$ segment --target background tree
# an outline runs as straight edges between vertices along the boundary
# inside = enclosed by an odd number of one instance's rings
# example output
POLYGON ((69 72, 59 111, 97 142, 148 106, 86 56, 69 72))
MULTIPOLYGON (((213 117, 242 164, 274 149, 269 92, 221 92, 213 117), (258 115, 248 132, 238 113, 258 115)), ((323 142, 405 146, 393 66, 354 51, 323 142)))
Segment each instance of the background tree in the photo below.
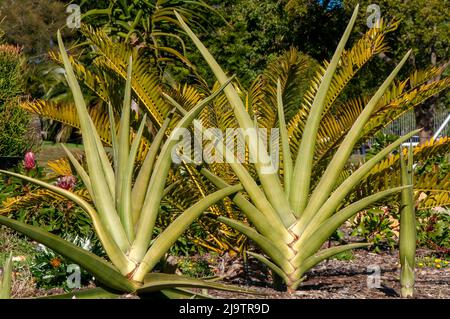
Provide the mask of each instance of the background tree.
MULTIPOLYGON (((388 42, 391 48, 391 52, 379 56, 385 61, 389 62, 388 67, 400 59, 402 55, 409 49, 413 49, 409 63, 409 70, 414 69, 422 69, 431 65, 435 66, 449 63, 450 59, 449 43, 450 41, 450 27, 448 21, 450 14, 450 6, 448 6, 448 1, 436 0, 420 0, 400 1, 380 0, 375 3, 380 7, 382 16, 389 16, 401 20, 400 27, 387 38, 388 42)), ((445 93, 434 97, 415 109, 416 126, 425 129, 419 134, 422 142, 431 138, 434 121, 434 116, 439 105, 440 100, 445 99, 444 105, 448 105, 449 95, 445 93)), ((363 9, 374 1, 366 0, 344 0, 343 4, 346 11, 349 13, 358 1, 363 9)), ((365 27, 367 15, 362 15, 357 24, 360 29, 365 27)), ((383 67, 378 70, 384 72, 383 67)), ((437 75, 438 78, 443 75, 437 75)))

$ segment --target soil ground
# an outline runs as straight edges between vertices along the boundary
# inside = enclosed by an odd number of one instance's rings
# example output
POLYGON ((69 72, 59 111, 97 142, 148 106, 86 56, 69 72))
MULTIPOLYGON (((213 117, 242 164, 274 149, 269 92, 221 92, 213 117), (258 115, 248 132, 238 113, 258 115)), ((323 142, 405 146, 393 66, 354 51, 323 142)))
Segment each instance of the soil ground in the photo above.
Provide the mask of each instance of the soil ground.
MULTIPOLYGON (((250 283, 250 288, 256 289, 265 295, 255 296, 225 292, 210 292, 215 296, 223 298, 256 298, 309 299, 375 299, 400 298, 400 267, 398 261, 398 251, 384 252, 377 254, 362 250, 353 251, 354 258, 350 260, 329 260, 321 263, 309 272, 306 279, 295 293, 291 294, 273 289, 268 279, 267 271, 260 268, 260 264, 253 260, 249 261, 249 277, 246 281, 242 267, 235 277, 226 281, 244 286, 250 283), (372 269, 378 266, 380 270, 379 284, 377 288, 374 272, 372 269)), ((415 298, 450 299, 450 267, 438 269, 429 267, 417 268, 416 275, 415 298)), ((419 250, 416 257, 421 258, 431 254, 430 250, 419 250)))
MULTIPOLYGON (((218 275, 224 277, 223 281, 227 283, 257 291, 258 295, 209 290, 208 293, 215 298, 234 299, 381 299, 393 299, 400 298, 400 267, 398 263, 398 251, 384 252, 376 254, 363 250, 353 251, 353 260, 332 260, 324 261, 307 273, 306 279, 295 293, 290 293, 273 288, 270 271, 254 259, 250 258, 246 267, 240 258, 233 258, 221 257, 213 268, 214 272, 218 275), (373 268, 380 267, 379 286, 374 276, 373 268)), ((439 269, 428 267, 418 267, 416 273, 415 298, 424 299, 450 299, 450 266, 439 269)), ((16 283, 15 286, 22 289, 21 293, 15 294, 14 298, 24 298, 64 293, 62 289, 57 288, 50 290, 34 289, 30 287, 24 287, 24 283, 16 283)), ((433 251, 427 250, 419 250, 416 257, 420 258, 433 255, 433 251)), ((127 295, 122 298, 137 298, 131 295, 127 295)))

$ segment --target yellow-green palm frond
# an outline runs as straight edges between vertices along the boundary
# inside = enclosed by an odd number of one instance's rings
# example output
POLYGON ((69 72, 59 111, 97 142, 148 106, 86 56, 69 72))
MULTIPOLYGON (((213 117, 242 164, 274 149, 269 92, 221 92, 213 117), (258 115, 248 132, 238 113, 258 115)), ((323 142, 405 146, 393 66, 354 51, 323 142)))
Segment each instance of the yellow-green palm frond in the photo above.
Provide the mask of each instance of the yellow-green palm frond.
POLYGON ((318 63, 308 56, 292 48, 279 57, 269 63, 264 72, 253 82, 248 91, 246 96, 247 108, 252 116, 255 117, 260 127, 269 128, 276 127, 277 119, 277 82, 280 80, 284 105, 285 116, 288 121, 297 111, 303 95, 307 88, 305 85, 308 79, 312 78, 318 63))
MULTIPOLYGON (((75 105, 71 103, 59 103, 43 100, 36 100, 32 101, 26 101, 21 103, 21 107, 40 116, 54 120, 78 129, 80 129, 80 125, 76 110, 75 105)), ((89 109, 89 113, 99 134, 100 138, 105 144, 110 145, 112 144, 111 138, 110 127, 108 112, 101 107, 97 106, 94 106, 89 109)), ((138 159, 142 160, 145 156, 150 146, 150 142, 146 138, 142 138, 140 144, 138 151, 138 159)), ((133 138, 135 133, 134 131, 129 138, 133 138)), ((115 122, 119 122, 117 118, 115 122)), ((118 130, 118 123, 116 127, 118 130)))
POLYGON ((59 176, 67 176, 74 175, 69 161, 65 158, 49 161, 48 160, 47 165, 50 170, 50 174, 56 177, 59 176))
POLYGON ((431 194, 427 194, 424 192, 419 193, 416 197, 417 208, 420 210, 424 210, 436 207, 441 207, 450 206, 450 193, 447 191, 443 191, 441 192, 432 192, 431 194))
POLYGON ((450 78, 444 78, 444 79, 422 84, 418 87, 413 88, 404 93, 392 98, 387 104, 381 105, 378 107, 374 114, 366 125, 362 133, 362 138, 370 137, 375 133, 399 117, 422 103, 429 98, 450 87, 450 78))
MULTIPOLYGON (((384 41, 385 35, 390 32, 394 31, 398 26, 398 21, 392 21, 387 23, 382 20, 379 28, 372 28, 367 31, 363 37, 356 42, 350 50, 344 50, 338 67, 333 77, 327 96, 323 114, 327 114, 333 107, 334 103, 349 82, 364 65, 374 56, 382 52, 386 52, 388 48, 384 41)), ((311 108, 313 101, 322 78, 328 65, 326 60, 323 66, 320 67, 303 99, 303 101, 299 109, 289 122, 287 127, 291 138, 295 154, 298 148, 302 133, 311 108)))
POLYGON ((144 56, 138 51, 132 49, 129 45, 124 42, 115 42, 102 30, 95 30, 91 28, 84 28, 84 32, 90 43, 94 46, 97 56, 92 63, 100 68, 107 68, 122 78, 126 80, 128 58, 132 55, 134 57, 132 79, 132 89, 135 95, 136 95, 153 122, 160 127, 171 108, 162 97, 162 91, 161 82, 157 71, 151 62, 148 57, 144 56))
MULTIPOLYGON (((94 72, 85 67, 85 66, 72 56, 68 56, 78 80, 91 90, 97 96, 106 103, 110 102, 108 92, 106 85, 105 79, 94 72)), ((50 50, 49 55, 52 60, 60 65, 63 65, 61 54, 50 50)))
MULTIPOLYGON (((13 197, 9 197, 1 203, 0 210, 0 214, 8 214, 12 212, 17 211, 24 208, 37 207, 44 205, 50 205, 54 207, 64 202, 69 202, 66 198, 46 189, 35 189, 37 190, 30 191, 23 195, 13 197)), ((89 194, 86 189, 74 190, 73 193, 87 201, 91 201, 89 194)))
MULTIPOLYGON (((36 114, 40 116, 54 120, 70 126, 79 129, 80 125, 75 106, 73 103, 59 103, 43 100, 35 100, 33 101, 26 101, 21 103, 21 107, 26 110, 36 114)), ((110 145, 111 143, 108 114, 100 106, 94 106, 89 108, 89 113, 98 131, 100 137, 102 141, 110 145)))
MULTIPOLYGON (((418 83, 419 87, 410 87, 410 78, 415 76, 419 72, 415 72, 407 80, 394 84, 385 94, 364 128, 360 138, 361 142, 373 137, 378 131, 389 124, 396 119, 436 94, 450 87, 450 78, 445 78, 441 80, 430 81, 435 75, 439 68, 436 68, 426 73, 422 72, 423 77, 423 81, 412 81, 412 83, 418 83)), ((356 98, 348 100, 338 107, 338 111, 334 114, 329 112, 324 116, 321 127, 319 129, 319 136, 315 156, 316 165, 320 167, 326 164, 327 160, 339 146, 345 136, 370 98, 356 98)))
MULTIPOLYGON (((400 160, 400 154, 395 154, 382 161, 375 166, 357 186, 352 194, 349 198, 352 201, 389 188, 401 185, 399 174, 400 160)), ((414 147, 413 152, 415 162, 422 162, 431 157, 439 155, 444 155, 450 153, 450 137, 445 137, 438 140, 432 140, 414 147)), ((414 182, 414 187, 415 191, 437 193, 449 191, 449 176, 441 177, 435 172, 430 172, 417 177, 414 182)), ((407 152, 407 149, 402 149, 404 154, 407 152)), ((356 167, 351 171, 355 171, 356 167)))

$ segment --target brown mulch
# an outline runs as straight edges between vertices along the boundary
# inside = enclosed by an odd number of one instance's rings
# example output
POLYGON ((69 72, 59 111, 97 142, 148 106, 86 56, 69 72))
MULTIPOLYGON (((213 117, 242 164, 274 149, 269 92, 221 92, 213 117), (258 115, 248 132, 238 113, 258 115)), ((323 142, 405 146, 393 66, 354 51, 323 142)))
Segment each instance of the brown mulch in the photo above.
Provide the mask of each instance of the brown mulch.
MULTIPOLYGON (((237 270, 235 276, 227 279, 228 282, 255 290, 263 294, 258 296, 218 291, 210 291, 211 295, 221 298, 258 298, 281 299, 377 299, 400 298, 400 268, 398 260, 398 251, 384 252, 377 254, 362 250, 353 251, 354 258, 350 260, 329 260, 321 263, 306 274, 306 279, 294 294, 273 289, 267 269, 262 269, 260 264, 250 259, 247 273, 239 260, 235 260, 234 266, 237 270), (378 266, 380 270, 380 279, 378 287, 369 288, 368 282, 373 283, 373 266, 378 266)), ((450 299, 450 267, 439 269, 424 267, 416 270, 415 298, 428 299, 450 299)), ((417 257, 425 257, 433 252, 426 250, 418 250, 417 257)))
MULTIPOLYGON (((350 260, 340 260, 334 259, 322 262, 306 274, 306 279, 293 294, 273 288, 271 273, 267 268, 256 260, 250 257, 246 267, 241 258, 224 256, 217 259, 213 270, 215 274, 223 278, 223 282, 258 292, 258 294, 249 294, 212 290, 207 291, 210 295, 217 298, 232 299, 364 299, 383 299, 400 298, 400 267, 398 261, 398 251, 387 251, 376 254, 365 250, 354 250, 353 254, 354 258, 350 260), (370 288, 367 282, 373 282, 373 266, 380 266, 380 282, 379 287, 370 288)), ((426 299, 450 299, 450 266, 440 269, 428 267, 417 268, 416 273, 415 298, 426 299)), ((34 289, 29 286, 26 292, 22 291, 14 294, 16 298, 25 298, 63 293, 62 289, 57 288, 50 290, 34 289)), ((417 252, 417 258, 434 255, 434 251, 422 249, 417 252)), ((132 295, 124 295, 123 298, 137 298, 132 295)))

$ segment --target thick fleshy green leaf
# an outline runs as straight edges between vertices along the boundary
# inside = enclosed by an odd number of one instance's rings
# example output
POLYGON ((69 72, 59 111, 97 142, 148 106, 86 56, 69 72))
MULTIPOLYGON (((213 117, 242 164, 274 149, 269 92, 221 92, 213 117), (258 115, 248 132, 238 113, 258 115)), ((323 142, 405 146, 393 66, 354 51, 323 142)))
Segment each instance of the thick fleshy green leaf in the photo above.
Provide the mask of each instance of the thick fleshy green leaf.
POLYGON ((289 248, 289 247, 282 242, 277 242, 271 241, 265 237, 260 234, 252 228, 246 225, 241 222, 237 221, 221 216, 217 219, 230 227, 231 227, 237 230, 246 236, 257 244, 280 268, 284 268, 288 267, 288 260, 293 257, 293 252, 289 248))
POLYGON ((242 185, 235 185, 220 190, 205 197, 186 210, 169 225, 154 241, 144 257, 139 267, 133 277, 138 281, 142 281, 146 273, 152 270, 153 268, 182 234, 192 223, 196 219, 210 206, 227 196, 242 190, 242 185))
POLYGON ((130 242, 134 240, 135 233, 134 232, 135 226, 133 222, 132 207, 132 185, 134 165, 141 140, 143 132, 146 122, 146 115, 144 115, 140 126, 132 144, 129 154, 128 162, 127 166, 122 168, 124 171, 124 175, 122 176, 121 201, 117 204, 119 204, 119 212, 121 215, 122 222, 130 242))
POLYGON ((163 289, 159 292, 161 293, 166 297, 170 299, 214 299, 214 297, 205 294, 197 293, 187 290, 189 289, 175 288, 166 288, 168 289, 163 289))
POLYGON ((118 246, 124 251, 129 249, 130 244, 123 228, 119 217, 116 211, 114 196, 114 174, 110 165, 99 137, 92 120, 87 110, 85 101, 80 87, 73 70, 72 65, 69 59, 62 40, 61 34, 58 30, 58 42, 66 73, 66 78, 71 89, 80 123, 90 178, 93 193, 91 195, 96 203, 96 207, 110 234, 114 239, 118 246))
POLYGON ((150 273, 145 276, 144 281, 142 287, 138 288, 137 293, 140 294, 149 293, 159 291, 163 289, 174 288, 203 288, 220 290, 238 292, 256 294, 261 294, 257 292, 250 289, 245 289, 235 286, 208 281, 181 276, 172 274, 156 273, 150 273))
POLYGON ((12 272, 12 251, 3 266, 3 274, 0 275, 0 299, 10 299, 11 297, 12 272))
POLYGON ((284 271, 275 264, 265 257, 263 255, 248 251, 246 253, 254 257, 264 264, 272 270, 286 282, 290 281, 284 271))
POLYGON ((329 248, 325 249, 310 257, 305 260, 300 266, 301 272, 304 273, 322 261, 342 252, 349 250, 365 247, 371 246, 371 243, 354 243, 352 244, 342 245, 329 248))
MULTIPOLYGON (((296 221, 290 208, 289 203, 282 187, 278 174, 267 151, 259 146, 263 145, 261 136, 255 134, 251 134, 247 140, 249 151, 255 161, 255 167, 267 198, 285 225, 290 226, 296 221)), ((179 14, 175 10, 175 14, 181 26, 194 43, 215 75, 220 84, 224 84, 227 80, 227 76, 215 59, 204 45, 192 31, 179 14)), ((225 88, 224 92, 233 109, 240 127, 245 130, 255 130, 254 124, 246 109, 244 104, 234 86, 230 85, 225 88)))
POLYGON ((29 225, 0 215, 0 224, 9 227, 46 246, 66 258, 78 264, 87 271, 96 277, 96 279, 106 286, 119 291, 132 292, 136 290, 137 285, 124 277, 116 268, 101 258, 92 253, 64 240, 57 236, 45 231, 38 227, 29 225))
POLYGON ((123 292, 110 291, 100 287, 82 290, 78 290, 67 293, 47 296, 35 298, 37 299, 116 299, 123 295, 123 292))
POLYGON ((302 235, 300 239, 296 242, 295 247, 304 247, 295 258, 293 262, 295 264, 301 263, 298 261, 304 259, 315 253, 330 236, 346 221, 354 215, 369 206, 374 204, 384 198, 400 192, 407 187, 411 188, 411 185, 407 186, 403 186, 394 188, 379 192, 373 195, 369 196, 347 206, 334 214, 322 223, 316 227, 312 226, 309 226, 302 235))
POLYGON ((421 130, 415 130, 401 137, 389 145, 379 152, 354 172, 346 179, 337 188, 315 214, 311 221, 309 223, 299 220, 292 228, 295 233, 299 235, 303 233, 306 227, 316 227, 335 212, 341 202, 348 194, 364 177, 376 164, 400 145, 407 140, 418 133, 421 130))
MULTIPOLYGON (((400 219, 399 252, 401 268, 401 293, 403 297, 412 297, 414 292, 415 278, 416 235, 416 217, 415 213, 413 187, 402 189, 401 198, 400 219)), ((401 180, 403 185, 413 184, 413 159, 412 146, 410 146, 408 150, 408 160, 406 164, 402 150, 400 150, 401 170, 401 180)))
POLYGON ((193 108, 180 120, 168 139, 164 144, 154 166, 152 174, 141 211, 140 218, 137 226, 136 237, 129 254, 133 260, 141 260, 147 252, 147 249, 150 243, 153 229, 155 224, 160 205, 164 191, 165 182, 172 163, 171 157, 173 149, 179 140, 178 135, 180 129, 186 129, 198 115, 202 109, 217 97, 225 88, 231 82, 227 81, 222 86, 206 98, 201 101, 193 108))
POLYGON ((74 202, 82 208, 90 217, 97 235, 99 238, 106 252, 113 263, 124 275, 130 272, 135 267, 132 263, 128 261, 124 254, 106 229, 100 217, 94 208, 82 198, 69 191, 54 185, 30 177, 7 171, 0 170, 0 172, 9 175, 22 179, 48 189, 74 202))
POLYGON ((282 148, 283 160, 283 164, 284 172, 283 170, 284 182, 284 188, 287 195, 289 198, 291 184, 291 180, 293 171, 293 165, 291 152, 290 150, 288 132, 286 126, 282 96, 282 91, 280 79, 278 79, 277 84, 277 99, 278 117, 282 148))
POLYGON ((347 163, 356 143, 361 138, 361 133, 365 125, 368 121, 371 115, 388 88, 392 83, 394 79, 410 55, 411 51, 409 51, 380 87, 365 107, 347 134, 327 167, 315 189, 309 199, 308 205, 307 206, 301 217, 302 223, 308 223, 320 207, 326 200, 332 191, 336 181, 347 163))
POLYGON ((126 180, 126 176, 130 165, 129 161, 130 145, 130 125, 131 103, 131 81, 133 64, 131 55, 129 58, 127 71, 125 91, 119 129, 118 142, 118 170, 115 172, 116 176, 116 187, 115 191, 117 203, 118 211, 120 217, 129 238, 130 236, 130 227, 129 223, 132 216, 126 216, 127 212, 131 209, 131 204, 128 198, 123 198, 131 195, 127 194, 125 188, 125 184, 128 184, 126 180), (129 219, 126 222, 125 219, 129 219))
POLYGON ((145 159, 140 169, 137 177, 134 184, 132 192, 132 208, 133 222, 135 225, 140 216, 141 211, 145 198, 153 167, 156 160, 157 155, 164 137, 168 128, 174 112, 172 110, 166 118, 154 139, 149 149, 145 159))
POLYGON ((360 5, 357 5, 341 39, 321 81, 312 105, 303 133, 299 149, 297 154, 293 173, 291 189, 289 200, 294 213, 297 217, 301 216, 306 205, 309 194, 315 146, 320 122, 325 105, 327 94, 334 75, 337 68, 346 44, 355 23, 360 5))
MULTIPOLYGON (((262 213, 248 200, 241 193, 237 193, 231 198, 240 209, 244 212, 251 222, 260 233, 268 238, 272 240, 281 240, 284 242, 291 242, 293 239, 291 235, 290 235, 280 221, 278 224, 270 223, 270 220, 266 219, 262 213)), ((202 168, 200 172, 212 183, 219 188, 224 188, 230 186, 222 179, 205 168, 202 168)))

